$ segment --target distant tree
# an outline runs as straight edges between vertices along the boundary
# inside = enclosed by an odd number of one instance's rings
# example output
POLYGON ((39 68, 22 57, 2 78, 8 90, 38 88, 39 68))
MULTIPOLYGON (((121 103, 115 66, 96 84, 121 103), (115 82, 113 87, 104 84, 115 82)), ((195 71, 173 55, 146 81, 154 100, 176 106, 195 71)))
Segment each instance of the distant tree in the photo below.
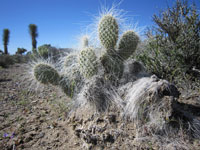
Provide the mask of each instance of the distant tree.
POLYGON ((21 55, 27 51, 26 49, 22 48, 18 48, 16 54, 20 54, 21 55))
POLYGON ((30 24, 29 27, 29 31, 32 41, 32 50, 35 55, 37 52, 36 47, 37 49, 37 43, 36 38, 38 37, 37 26, 34 24, 30 24))
POLYGON ((4 29, 3 32, 3 36, 4 50, 4 54, 8 54, 8 50, 7 46, 9 41, 9 36, 10 32, 9 29, 4 29))

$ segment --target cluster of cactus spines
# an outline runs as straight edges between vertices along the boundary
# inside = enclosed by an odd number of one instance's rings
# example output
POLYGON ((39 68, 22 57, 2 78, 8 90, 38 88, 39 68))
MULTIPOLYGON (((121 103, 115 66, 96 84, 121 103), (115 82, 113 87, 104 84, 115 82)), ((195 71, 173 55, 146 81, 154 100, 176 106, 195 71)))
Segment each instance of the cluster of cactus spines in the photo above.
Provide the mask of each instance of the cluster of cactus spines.
POLYGON ((104 47, 105 48, 108 50, 113 50, 117 42, 118 38, 119 29, 117 21, 112 15, 107 15, 103 16, 99 23, 98 31, 99 35, 99 38, 101 43, 104 47))
POLYGON ((123 58, 122 59, 126 60, 127 59, 131 56, 129 55, 132 55, 136 49, 139 41, 139 37, 138 36, 134 31, 130 30, 128 31, 127 31, 124 33, 123 34, 119 42, 118 51, 119 56, 123 58))
POLYGON ((97 58, 93 49, 94 48, 88 47, 84 48, 80 53, 79 55, 79 59, 78 63, 79 61, 80 70, 81 74, 85 77, 83 78, 89 78, 96 74, 97 74, 98 68, 97 58))
POLYGON ((57 71, 51 66, 47 64, 44 63, 41 63, 37 64, 34 68, 34 75, 37 80, 41 83, 43 84, 47 84, 58 85, 59 83, 60 77, 57 71))

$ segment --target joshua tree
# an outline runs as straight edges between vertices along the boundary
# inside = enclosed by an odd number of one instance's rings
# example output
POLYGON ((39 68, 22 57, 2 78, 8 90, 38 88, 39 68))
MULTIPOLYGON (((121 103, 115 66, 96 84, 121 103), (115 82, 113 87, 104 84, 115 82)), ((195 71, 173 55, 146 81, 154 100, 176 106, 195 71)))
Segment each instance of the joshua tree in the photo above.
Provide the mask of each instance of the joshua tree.
POLYGON ((34 24, 30 24, 29 27, 29 31, 32 41, 32 49, 33 53, 34 53, 38 52, 36 51, 37 45, 36 47, 37 44, 36 37, 38 37, 37 28, 38 27, 34 24))
POLYGON ((8 50, 7 46, 9 41, 9 33, 10 33, 9 29, 4 29, 3 33, 3 37, 4 49, 4 53, 7 54, 8 54, 8 50))

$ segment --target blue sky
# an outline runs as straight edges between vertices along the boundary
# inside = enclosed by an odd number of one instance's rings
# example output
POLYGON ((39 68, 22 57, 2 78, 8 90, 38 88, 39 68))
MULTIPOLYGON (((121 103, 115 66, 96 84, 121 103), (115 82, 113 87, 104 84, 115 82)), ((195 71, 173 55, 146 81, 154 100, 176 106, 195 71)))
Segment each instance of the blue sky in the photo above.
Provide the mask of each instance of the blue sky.
MULTIPOLYGON (((9 53, 14 54, 19 46, 30 50, 31 50, 31 39, 28 30, 28 25, 31 23, 38 25, 38 31, 39 35, 37 39, 38 43, 36 44, 39 46, 45 44, 50 44, 59 48, 66 48, 75 47, 78 41, 77 38, 80 35, 84 33, 84 28, 91 24, 93 20, 92 16, 98 15, 101 5, 113 6, 112 5, 113 2, 117 3, 121 0, 0 0, 0 49, 3 49, 3 45, 2 38, 4 28, 8 28, 10 31, 10 39, 9 43, 8 48, 9 53)), ((118 8, 127 11, 127 16, 131 18, 137 22, 139 27, 146 27, 152 25, 152 15, 167 7, 167 3, 170 7, 175 0, 123 0, 123 1, 118 8)), ((200 6, 200 0, 190 0, 195 1, 198 7, 200 6)))

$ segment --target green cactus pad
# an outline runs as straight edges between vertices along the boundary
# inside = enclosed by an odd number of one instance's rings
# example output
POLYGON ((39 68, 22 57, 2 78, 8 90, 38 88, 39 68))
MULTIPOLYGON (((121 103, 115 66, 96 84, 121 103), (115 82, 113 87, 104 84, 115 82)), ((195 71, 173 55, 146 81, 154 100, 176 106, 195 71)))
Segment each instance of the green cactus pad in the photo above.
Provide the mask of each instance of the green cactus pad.
POLYGON ((48 84, 57 85, 59 81, 60 78, 58 72, 51 66, 47 64, 39 63, 41 64, 37 64, 34 68, 34 75, 37 81, 38 81, 43 84, 48 84))
POLYGON ((116 20, 113 16, 109 15, 105 15, 105 17, 104 15, 100 21, 98 29, 99 38, 101 42, 101 43, 107 50, 111 49, 115 49, 114 48, 117 42, 118 38, 118 34, 119 30, 117 21, 116 20))
POLYGON ((89 78, 97 73, 98 70, 97 65, 97 58, 92 48, 88 47, 87 47, 81 51, 79 55, 79 61, 80 71, 82 75, 86 78, 89 78))
POLYGON ((128 31, 124 33, 121 38, 119 42, 118 53, 121 58, 125 60, 129 58, 131 54, 132 55, 133 54, 137 47, 139 40, 139 38, 134 31, 128 31))

